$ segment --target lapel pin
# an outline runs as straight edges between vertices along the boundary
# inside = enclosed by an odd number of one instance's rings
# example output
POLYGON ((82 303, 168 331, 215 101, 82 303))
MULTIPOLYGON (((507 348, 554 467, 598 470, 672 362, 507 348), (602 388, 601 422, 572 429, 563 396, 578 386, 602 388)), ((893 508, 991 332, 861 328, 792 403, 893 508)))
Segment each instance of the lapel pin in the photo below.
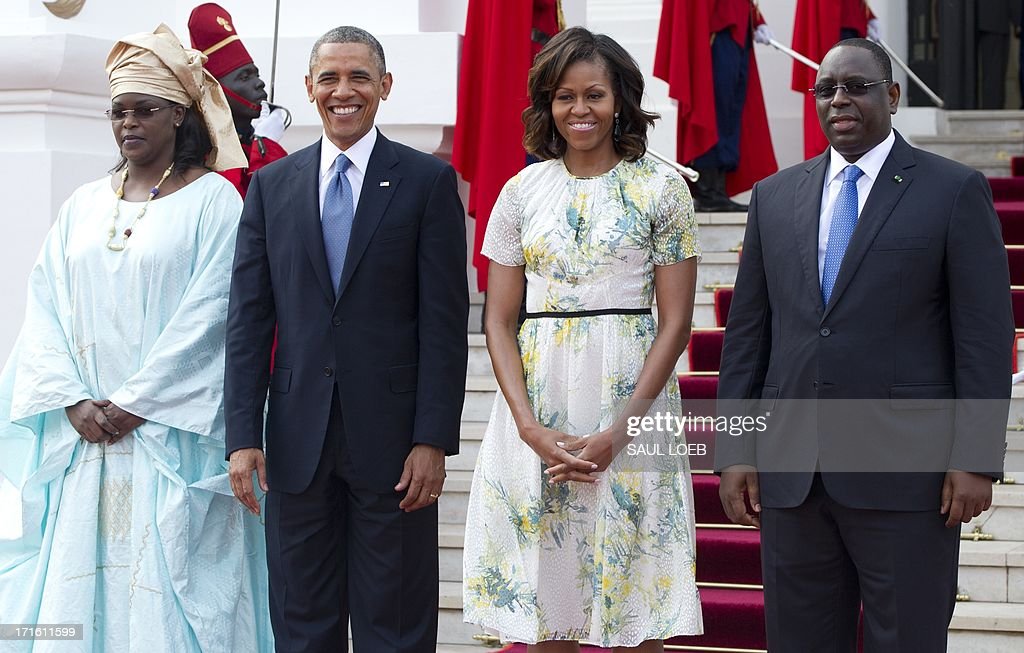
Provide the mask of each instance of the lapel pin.
POLYGON ((899 175, 895 175, 893 178, 896 183, 901 183, 903 180, 903 178, 899 175))
POLYGON ((390 186, 390 182, 388 181, 381 181, 379 185, 381 187, 388 187, 390 186))

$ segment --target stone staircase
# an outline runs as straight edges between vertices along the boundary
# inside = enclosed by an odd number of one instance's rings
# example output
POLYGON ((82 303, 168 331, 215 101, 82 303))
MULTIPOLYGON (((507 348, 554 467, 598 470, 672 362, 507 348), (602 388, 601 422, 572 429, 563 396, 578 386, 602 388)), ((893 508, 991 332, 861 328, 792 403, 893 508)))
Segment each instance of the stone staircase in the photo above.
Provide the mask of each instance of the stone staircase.
MULTIPOLYGON (((1017 653, 1024 649, 1024 386, 1015 386, 1008 428, 1007 473, 1022 484, 996 486, 992 508, 961 530, 975 539, 963 540, 960 561, 960 589, 966 600, 958 603, 950 629, 949 651, 967 653, 981 650, 998 653, 1017 653)), ((484 634, 479 628, 462 622, 461 574, 465 524, 472 473, 497 389, 483 335, 479 333, 483 296, 476 294, 473 298, 468 337, 470 347, 465 405, 463 413, 460 454, 447 460, 448 477, 439 507, 440 612, 438 653, 469 653, 495 650, 496 641, 473 639, 484 634)), ((704 285, 733 283, 738 260, 734 250, 742 242, 745 214, 698 214, 704 257, 699 272, 694 324, 699 327, 714 326, 713 293, 704 285)), ((687 369, 685 352, 677 369, 687 369)), ((1020 353, 1024 362, 1024 344, 1020 353)))
POLYGON ((917 135, 912 137, 913 143, 918 147, 955 160, 979 170, 988 176, 1006 177, 1010 174, 1010 157, 1024 154, 1024 111, 938 111, 937 135, 917 135))
MULTIPOLYGON (((961 542, 959 581, 960 593, 964 600, 957 603, 950 629, 948 651, 959 653, 986 651, 990 653, 1016 653, 1024 649, 1024 485, 996 485, 991 509, 962 527, 962 537, 971 537, 961 542)), ((1013 410, 1019 413, 1024 409, 1024 394, 1016 393, 1013 410)), ((1023 468, 1007 457, 1007 471, 1020 479, 1022 474, 1010 470, 1023 468)))

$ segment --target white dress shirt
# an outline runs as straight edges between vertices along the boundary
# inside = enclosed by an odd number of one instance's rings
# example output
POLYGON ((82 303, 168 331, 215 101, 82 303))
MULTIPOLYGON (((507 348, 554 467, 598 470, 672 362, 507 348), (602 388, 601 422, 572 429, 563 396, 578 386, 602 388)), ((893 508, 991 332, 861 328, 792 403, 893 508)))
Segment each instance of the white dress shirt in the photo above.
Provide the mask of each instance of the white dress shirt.
POLYGON ((326 133, 322 134, 319 185, 319 202, 321 217, 323 212, 325 195, 335 170, 335 163, 338 155, 344 153, 351 162, 345 174, 351 185, 353 196, 353 210, 357 210, 363 181, 369 160, 377 139, 377 130, 374 126, 359 140, 347 150, 343 152, 330 140, 326 133))
POLYGON ((858 219, 876 179, 895 142, 895 133, 891 129, 887 138, 859 158, 855 163, 851 164, 833 148, 830 148, 830 158, 829 167, 826 172, 819 220, 818 243, 818 259, 819 285, 822 279, 826 249, 834 206, 843 183, 843 172, 850 165, 856 165, 864 174, 857 180, 858 202, 858 219))

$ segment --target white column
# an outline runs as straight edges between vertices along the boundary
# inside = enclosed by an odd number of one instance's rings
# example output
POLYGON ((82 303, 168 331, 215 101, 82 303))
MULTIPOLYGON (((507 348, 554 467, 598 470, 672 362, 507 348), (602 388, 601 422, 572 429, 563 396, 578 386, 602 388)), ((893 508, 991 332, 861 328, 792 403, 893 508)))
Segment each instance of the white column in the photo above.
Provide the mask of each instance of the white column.
POLYGON ((5 360, 23 320, 27 276, 46 233, 64 200, 78 185, 101 176, 117 162, 117 151, 108 121, 101 113, 109 104, 102 64, 110 45, 107 40, 69 34, 42 34, 0 37, 0 61, 4 61, 4 72, 0 79, 0 153, 0 197, 5 198, 1 211, 4 237, 0 239, 0 302, 5 306, 0 324, 0 356, 5 360))

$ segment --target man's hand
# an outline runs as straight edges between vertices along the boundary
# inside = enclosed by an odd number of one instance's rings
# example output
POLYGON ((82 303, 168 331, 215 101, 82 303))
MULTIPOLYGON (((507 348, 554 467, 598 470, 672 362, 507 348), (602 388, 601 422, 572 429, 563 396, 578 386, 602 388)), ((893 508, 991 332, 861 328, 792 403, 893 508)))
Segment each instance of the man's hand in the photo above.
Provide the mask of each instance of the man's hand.
POLYGON ((754 31, 753 36, 753 40, 757 43, 766 45, 770 45, 770 41, 774 38, 774 35, 770 29, 766 24, 760 24, 754 31))
POLYGON ((445 451, 433 445, 415 444, 407 457, 401 479, 395 487, 396 492, 408 491, 398 507, 406 512, 412 512, 428 506, 435 502, 441 495, 445 478, 445 451))
POLYGON ((237 499, 255 515, 260 515, 260 506, 255 494, 252 478, 254 470, 257 474, 260 487, 265 494, 269 489, 266 479, 265 457, 261 448, 243 448, 231 453, 229 459, 229 477, 232 490, 237 499))
POLYGON ((949 470, 945 476, 942 491, 940 514, 948 515, 945 525, 949 528, 959 524, 969 522, 991 506, 992 498, 992 477, 958 470, 949 470))
POLYGON ((104 403, 86 399, 64 409, 71 424, 84 440, 93 443, 107 443, 117 434, 118 430, 114 425, 107 422, 102 409, 104 403))
POLYGON ((721 473, 720 480, 720 497, 725 513, 733 523, 751 526, 760 528, 760 516, 761 510, 759 493, 758 474, 755 467, 747 465, 734 465, 724 469, 721 473), (745 499, 745 494, 753 508, 755 514, 748 514, 745 499))
POLYGON ((107 444, 114 444, 143 424, 147 420, 128 412, 107 400, 92 402, 102 409, 102 420, 97 416, 97 423, 106 428, 105 424, 114 426, 115 431, 107 444))

